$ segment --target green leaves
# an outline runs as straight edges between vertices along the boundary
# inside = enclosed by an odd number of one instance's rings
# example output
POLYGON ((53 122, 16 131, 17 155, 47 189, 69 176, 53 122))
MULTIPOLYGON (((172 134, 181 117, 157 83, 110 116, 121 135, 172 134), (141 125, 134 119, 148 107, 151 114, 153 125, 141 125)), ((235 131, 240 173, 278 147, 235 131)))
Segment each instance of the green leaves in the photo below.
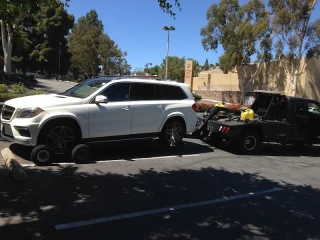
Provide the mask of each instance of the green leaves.
POLYGON ((158 0, 159 5, 160 7, 163 11, 164 12, 170 15, 174 18, 175 18, 176 14, 172 9, 173 8, 173 4, 177 7, 180 12, 183 9, 180 7, 180 3, 179 0, 172 0, 170 1, 174 3, 172 3, 168 2, 171 0, 158 0))
POLYGON ((208 9, 207 14, 208 23, 205 27, 201 29, 200 34, 202 37, 202 44, 205 50, 216 50, 220 44, 224 48, 225 52, 220 58, 220 67, 225 72, 231 71, 236 67, 249 62, 251 56, 257 52, 257 43, 263 39, 269 31, 269 15, 262 0, 250 0, 244 5, 240 6, 238 0, 221 0, 219 4, 214 4, 208 9))
POLYGON ((79 18, 78 22, 74 27, 70 36, 70 51, 72 55, 71 61, 73 66, 79 69, 88 78, 98 73, 100 64, 102 67, 102 71, 106 74, 112 75, 117 74, 122 75, 130 71, 131 67, 127 62, 126 57, 127 53, 121 50, 118 46, 107 34, 103 33, 103 25, 95 10, 91 10, 86 16, 79 18))
MULTIPOLYGON (((180 58, 176 56, 169 56, 168 59, 168 79, 177 80, 181 82, 185 81, 184 80, 185 68, 185 58, 180 58)), ((166 65, 166 59, 164 59, 160 69, 159 70, 159 75, 162 79, 163 78, 165 77, 166 65)))

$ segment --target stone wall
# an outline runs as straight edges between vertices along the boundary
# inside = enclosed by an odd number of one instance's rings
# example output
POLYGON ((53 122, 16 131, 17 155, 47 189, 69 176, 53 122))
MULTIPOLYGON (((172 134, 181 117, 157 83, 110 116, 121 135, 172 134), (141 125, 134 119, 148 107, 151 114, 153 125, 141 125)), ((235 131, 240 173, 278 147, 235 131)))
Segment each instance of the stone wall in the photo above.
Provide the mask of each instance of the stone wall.
POLYGON ((224 92, 220 91, 212 91, 202 90, 198 90, 196 91, 195 91, 197 95, 199 95, 204 99, 209 99, 218 101, 222 101, 222 93, 224 92))
POLYGON ((234 103, 241 103, 241 99, 243 97, 241 97, 242 95, 240 91, 223 91, 222 94, 222 100, 223 102, 234 103))
POLYGON ((197 90, 199 91, 195 91, 197 95, 199 95, 204 99, 208 99, 225 102, 232 103, 240 103, 241 97, 241 92, 239 91, 207 91, 197 90))
MULTIPOLYGON (((260 90, 279 91, 283 92, 287 95, 292 95, 292 90, 290 74, 292 77, 293 73, 289 74, 289 67, 278 61, 273 61, 262 65, 259 72, 253 81, 249 82, 250 79, 257 69, 257 65, 253 64, 243 66, 238 69, 238 73, 229 72, 228 74, 224 74, 220 69, 215 69, 205 72, 199 73, 199 76, 193 80, 190 88, 194 91, 199 92, 199 95, 203 95, 204 98, 222 101, 222 99, 230 99, 237 102, 240 98, 241 94, 235 92, 238 92, 246 86, 246 92, 251 92, 255 90, 260 90), (223 96, 221 92, 228 92, 223 96)), ((300 74, 297 81, 297 96, 309 98, 320 101, 320 57, 315 57, 308 60, 303 59, 301 62, 300 74)))

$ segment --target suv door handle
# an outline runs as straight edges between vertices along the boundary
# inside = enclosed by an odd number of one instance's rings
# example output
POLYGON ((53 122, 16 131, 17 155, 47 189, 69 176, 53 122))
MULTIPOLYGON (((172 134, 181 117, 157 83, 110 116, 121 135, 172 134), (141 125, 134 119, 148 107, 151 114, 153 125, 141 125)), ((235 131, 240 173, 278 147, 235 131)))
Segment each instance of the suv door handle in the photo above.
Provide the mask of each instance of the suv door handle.
POLYGON ((164 106, 162 105, 158 105, 157 108, 162 108, 164 106))
POLYGON ((121 109, 125 110, 129 110, 130 108, 130 106, 126 106, 121 109))

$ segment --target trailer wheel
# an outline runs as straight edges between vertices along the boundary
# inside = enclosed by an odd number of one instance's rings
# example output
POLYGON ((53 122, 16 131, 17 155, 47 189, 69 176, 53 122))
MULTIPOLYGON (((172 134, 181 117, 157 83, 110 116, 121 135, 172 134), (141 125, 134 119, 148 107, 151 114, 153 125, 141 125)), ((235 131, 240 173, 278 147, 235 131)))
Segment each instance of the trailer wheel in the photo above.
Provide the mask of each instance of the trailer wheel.
POLYGON ((85 144, 80 144, 76 146, 75 147, 72 151, 72 159, 73 159, 75 163, 83 163, 88 162, 91 158, 91 150, 89 146, 85 144))
POLYGON ((31 159, 36 165, 41 166, 49 165, 52 161, 52 149, 47 146, 43 144, 41 145, 39 145, 34 148, 31 153, 31 159))
POLYGON ((250 131, 245 131, 239 138, 236 145, 239 152, 245 154, 253 154, 259 151, 261 146, 261 140, 259 135, 256 131, 248 130, 250 131))

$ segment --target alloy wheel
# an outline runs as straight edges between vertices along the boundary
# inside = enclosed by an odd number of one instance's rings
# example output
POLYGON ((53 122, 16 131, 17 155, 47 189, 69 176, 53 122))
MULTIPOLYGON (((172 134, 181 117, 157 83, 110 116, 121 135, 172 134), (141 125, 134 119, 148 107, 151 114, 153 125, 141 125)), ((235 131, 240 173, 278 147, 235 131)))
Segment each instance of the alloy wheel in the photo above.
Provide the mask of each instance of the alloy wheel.
POLYGON ((75 135, 73 131, 69 128, 65 126, 60 126, 53 128, 49 133, 46 140, 48 146, 52 149, 53 153, 58 154, 64 154, 71 150, 73 147, 75 143, 75 135))
POLYGON ((173 122, 169 124, 166 129, 166 138, 168 142, 172 142, 174 139, 174 142, 180 142, 183 137, 183 128, 179 122, 173 122))

